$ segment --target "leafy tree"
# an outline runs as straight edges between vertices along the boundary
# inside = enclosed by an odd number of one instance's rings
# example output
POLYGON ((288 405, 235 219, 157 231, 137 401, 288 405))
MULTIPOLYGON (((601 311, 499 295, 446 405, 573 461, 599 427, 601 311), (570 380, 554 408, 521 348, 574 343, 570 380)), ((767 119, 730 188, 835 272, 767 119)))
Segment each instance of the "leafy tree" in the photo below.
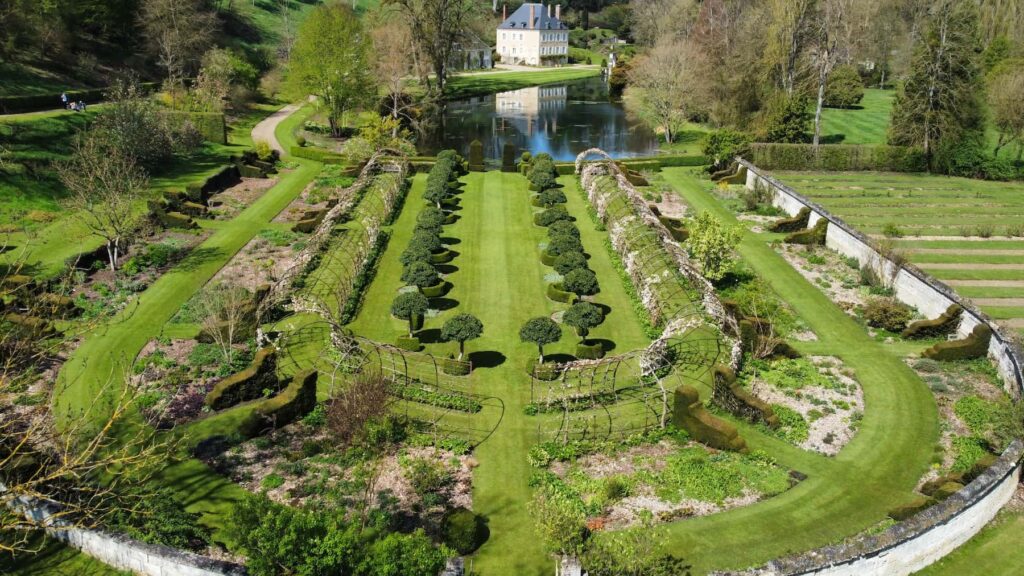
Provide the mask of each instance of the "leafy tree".
POLYGON ((749 150, 750 136, 746 133, 728 129, 721 129, 710 133, 705 141, 702 153, 713 160, 713 168, 717 170, 723 169, 732 162, 735 157, 745 154, 749 150))
POLYGON ((993 156, 998 156, 1003 147, 1016 142, 1018 146, 1018 161, 1020 157, 1020 152, 1024 147, 1021 142, 1024 138, 1024 97, 1020 96, 1024 93, 1024 61, 1017 60, 1011 64, 1001 65, 994 70, 988 84, 988 101, 999 136, 993 152, 993 156))
POLYGON ((551 239, 546 249, 548 253, 554 256, 558 256, 565 253, 572 252, 583 252, 583 247, 579 238, 567 235, 565 236, 557 236, 551 239))
POLYGON ((103 133, 92 131, 77 138, 70 160, 58 165, 59 177, 69 193, 66 203, 91 233, 104 239, 110 270, 116 273, 120 250, 125 248, 140 219, 134 207, 148 184, 146 175, 133 159, 117 147, 109 145, 105 140, 103 133))
POLYGON ((432 264, 422 261, 415 261, 405 267, 401 279, 409 285, 414 285, 421 289, 437 285, 440 280, 437 270, 432 264))
POLYGON ((591 295, 596 294, 599 290, 598 280, 593 271, 583 268, 578 268, 568 272, 564 277, 562 284, 567 291, 572 292, 578 295, 591 295))
POLYGON ((543 191, 556 185, 556 181, 557 173, 553 161, 549 155, 545 154, 539 154, 531 160, 530 170, 527 176, 533 188, 538 191, 543 191))
POLYGON ((458 359, 461 361, 464 355, 464 346, 466 341, 478 338, 482 335, 483 327, 481 321, 471 314, 465 313, 460 313, 447 320, 442 326, 441 337, 446 341, 455 341, 459 343, 459 354, 458 359))
POLYGON ((433 207, 429 207, 422 210, 417 216, 417 224, 423 224, 432 228, 439 228, 443 226, 447 217, 447 215, 439 208, 433 207))
POLYGON ((667 143, 673 143, 677 129, 681 127, 692 111, 696 102, 693 78, 696 60, 691 55, 691 44, 683 41, 668 40, 659 42, 650 52, 634 60, 628 73, 629 85, 625 95, 636 104, 641 117, 654 128, 662 132, 667 143))
POLYGON ((913 51, 909 74, 894 102, 889 137, 890 144, 922 147, 929 161, 944 140, 980 139, 979 135, 983 130, 984 116, 979 96, 981 92, 980 51, 977 4, 970 0, 938 0, 931 5, 925 17, 924 30, 913 51))
POLYGON ((686 243, 690 255, 700 262, 704 276, 714 282, 722 279, 732 267, 736 259, 736 249, 741 239, 741 232, 738 226, 726 227, 716 218, 708 212, 701 212, 696 219, 690 230, 690 235, 686 243))
POLYGON ((790 97, 780 96, 775 99, 769 116, 766 136, 766 140, 770 142, 791 143, 800 143, 808 141, 808 134, 813 117, 809 109, 810 103, 808 97, 798 94, 790 97))
POLYGON ((421 80, 431 94, 438 96, 445 90, 449 64, 456 49, 456 45, 466 32, 466 23, 478 7, 477 3, 472 0, 387 0, 388 3, 399 7, 404 16, 418 50, 430 63, 434 73, 435 82, 431 82, 429 77, 421 73, 421 80))
POLYGON ((573 270, 587 268, 587 260, 584 254, 578 251, 570 251, 559 255, 555 260, 553 267, 560 274, 564 276, 573 270))
POLYGON ((798 74, 800 70, 801 57, 811 37, 810 30, 816 0, 770 0, 766 3, 766 43, 760 59, 768 68, 772 76, 777 78, 779 87, 788 95, 792 95, 798 84, 798 74))
POLYGON ((558 221, 564 220, 570 221, 573 219, 563 207, 555 207, 553 208, 549 208, 540 213, 536 217, 536 223, 542 226, 548 226, 558 221))
POLYGON ((825 94, 824 106, 835 108, 851 108, 860 103, 864 95, 864 88, 860 75, 855 67, 851 65, 843 65, 836 68, 829 79, 825 94))
POLYGON ((589 302, 577 302, 570 307, 563 315, 563 322, 568 325, 574 327, 581 340, 585 341, 589 333, 590 329, 599 325, 603 322, 604 318, 602 310, 597 306, 589 302))
POLYGON ((437 209, 441 209, 442 203, 450 196, 450 189, 447 180, 431 180, 433 181, 428 181, 427 188, 424 193, 424 199, 429 202, 434 203, 437 209))
POLYGON ((562 334, 560 326, 550 318, 546 317, 537 317, 529 320, 521 327, 519 334, 520 340, 523 342, 535 343, 538 347, 539 359, 540 364, 544 362, 544 353, 543 349, 544 345, 550 344, 559 341, 562 334))
POLYGON ((370 59, 370 41, 363 29, 360 18, 342 2, 333 2, 315 7, 298 30, 298 37, 292 50, 288 70, 290 80, 301 92, 316 95, 320 105, 325 107, 332 136, 341 136, 341 121, 345 112, 366 102, 376 95, 370 59))
POLYGON ((106 145, 116 149, 123 156, 133 158, 138 165, 148 170, 152 170, 166 163, 173 155, 173 144, 169 129, 159 114, 156 102, 146 97, 135 77, 123 77, 115 80, 105 95, 108 102, 93 128, 106 145))
POLYGON ((412 337, 414 333, 414 322, 415 318, 426 313, 429 307, 429 302, 426 296, 418 292, 405 292, 398 295, 393 301, 391 308, 391 312, 395 317, 408 321, 409 332, 409 336, 412 337))

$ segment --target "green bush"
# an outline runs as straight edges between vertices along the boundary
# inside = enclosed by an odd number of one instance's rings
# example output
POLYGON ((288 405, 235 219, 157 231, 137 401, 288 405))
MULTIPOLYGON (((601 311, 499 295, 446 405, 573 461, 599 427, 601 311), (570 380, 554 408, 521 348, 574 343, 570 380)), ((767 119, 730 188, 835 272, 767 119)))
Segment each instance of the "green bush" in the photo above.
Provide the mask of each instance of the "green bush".
POLYGON ((604 351, 603 346, 599 343, 590 344, 584 343, 579 343, 576 347, 575 354, 576 358, 593 360, 602 358, 604 355, 604 351))
POLYGON ((922 353, 922 357, 940 361, 968 360, 987 356, 992 330, 985 324, 978 324, 966 338, 959 340, 941 342, 927 349, 922 353))
POLYGON ((809 207, 802 207, 797 214, 791 217, 780 219, 772 223, 769 227, 770 232, 794 232, 805 229, 808 224, 811 211, 809 207))
POLYGON ((471 370, 471 363, 459 361, 453 357, 449 357, 441 361, 442 371, 446 374, 458 376, 464 376, 469 374, 471 370))
POLYGON ((749 134, 729 129, 722 129, 711 132, 707 137, 702 150, 703 154, 712 161, 713 170, 720 170, 730 163, 738 156, 744 156, 748 153, 751 140, 749 134))
POLYGON ((482 144, 479 140, 475 140, 470 143, 469 154, 469 170, 475 172, 483 172, 484 170, 483 148, 482 144))
POLYGON ((565 203, 567 199, 564 193, 560 189, 554 188, 548 188, 539 193, 537 196, 538 201, 540 205, 546 208, 552 207, 556 205, 565 203))
POLYGON ((422 349, 419 339, 415 336, 411 337, 403 334, 396 339, 396 346, 401 349, 408 351, 417 352, 422 349))
POLYGON ((560 220, 553 223, 549 226, 547 231, 549 239, 553 239, 558 236, 572 236, 578 238, 580 237, 580 231, 574 222, 567 220, 560 220))
POLYGON ((422 294, 428 298, 437 298, 443 296, 447 288, 447 284, 443 281, 439 281, 435 284, 430 286, 421 287, 420 290, 422 294))
POLYGON ((561 283, 552 283, 547 285, 546 294, 548 298, 554 301, 571 304, 576 302, 578 298, 577 295, 572 292, 564 290, 561 283))
POLYGON ((894 298, 888 297, 875 297, 868 301, 864 310, 864 318, 868 325, 874 327, 897 333, 902 332, 913 315, 912 309, 894 298))
POLYGON ((563 276, 576 269, 584 269, 588 268, 586 256, 582 252, 576 251, 572 251, 563 253, 557 256, 553 262, 553 266, 556 271, 563 276))
POLYGON ((566 274, 562 283, 565 290, 569 291, 581 296, 586 295, 592 295, 598 293, 599 289, 598 279, 594 273, 588 269, 575 269, 566 274))
POLYGON ((301 418, 311 412, 316 407, 316 386, 318 373, 312 369, 295 375, 287 386, 277 395, 258 404, 251 415, 243 425, 243 433, 249 437, 254 437, 269 428, 279 428, 301 418))
POLYGON ((546 251, 552 256, 557 257, 563 254, 574 252, 583 252, 583 247, 579 238, 571 235, 565 235, 563 236, 557 236, 551 239, 547 246, 546 251))
POLYGON ((534 215, 534 223, 539 226, 546 227, 558 221, 570 221, 573 219, 563 207, 556 207, 554 208, 550 208, 534 215))
POLYGON ((780 96, 770 103, 765 141, 775 143, 800 143, 808 141, 812 118, 810 102, 807 96, 799 94, 788 96, 780 96))
POLYGON ((945 312, 935 319, 925 320, 921 320, 911 323, 907 327, 901 334, 902 338, 911 339, 937 337, 943 336, 955 331, 959 323, 963 308, 955 303, 949 306, 945 312))
POLYGON ((527 364, 527 373, 539 380, 546 381, 553 381, 560 377, 561 371, 555 367, 557 366, 549 363, 539 364, 537 359, 531 359, 527 364))
POLYGON ((859 73, 853 65, 843 65, 837 67, 829 78, 825 93, 824 106, 834 108, 851 108, 860 103, 864 95, 864 86, 859 73))
POLYGON ((441 527, 442 541, 461 555, 468 555, 478 549, 489 538, 489 532, 484 519, 465 508, 460 507, 450 511, 444 516, 441 527))
POLYGON ((501 168, 502 172, 516 172, 515 159, 515 152, 516 150, 515 145, 510 142, 506 142, 503 147, 502 152, 502 166, 501 168))
POLYGON ((828 220, 824 218, 819 218, 814 227, 794 232, 784 238, 784 243, 806 245, 824 245, 826 240, 828 220))

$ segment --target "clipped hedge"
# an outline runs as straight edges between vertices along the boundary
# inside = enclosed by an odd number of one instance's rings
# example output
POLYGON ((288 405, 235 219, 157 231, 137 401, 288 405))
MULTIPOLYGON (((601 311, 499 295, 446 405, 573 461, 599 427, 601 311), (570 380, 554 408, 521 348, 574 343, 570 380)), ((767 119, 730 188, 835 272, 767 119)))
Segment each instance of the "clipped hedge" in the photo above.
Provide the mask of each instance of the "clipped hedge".
POLYGON ((763 423, 772 428, 778 427, 780 421, 769 405, 749 392, 741 384, 737 383, 735 374, 731 368, 719 364, 713 368, 713 402, 724 409, 733 414, 756 423, 763 423))
POLYGON ((936 318, 916 321, 911 323, 905 328, 901 334, 902 337, 908 339, 918 339, 944 336, 955 331, 959 324, 963 309, 960 305, 954 303, 949 306, 946 311, 936 318))
POLYGON ((814 227, 794 232, 785 237, 784 242, 789 244, 812 245, 824 245, 826 239, 828 220, 824 218, 820 218, 816 223, 814 227))
POLYGON ((542 381, 553 381, 561 376, 561 371, 555 365, 546 363, 542 364, 538 363, 537 359, 531 359, 527 365, 527 373, 531 375, 535 378, 542 381))
POLYGON ((550 208, 538 213, 534 214, 533 220, 535 225, 543 227, 549 226, 555 222, 560 221, 572 221, 572 216, 568 213, 564 207, 557 207, 553 208, 550 208))
POLYGON ((433 264, 442 264, 450 262, 454 259, 454 255, 449 249, 442 248, 441 250, 436 252, 432 252, 429 258, 429 262, 433 264))
POLYGON ((515 160, 515 147, 511 142, 506 142, 503 147, 502 154, 502 161, 501 172, 509 172, 513 173, 517 171, 515 160))
POLYGON ((600 343, 588 344, 583 342, 576 345, 575 356, 580 359, 594 360, 602 358, 604 355, 604 348, 600 343))
POLYGON ((415 352, 421 351, 422 347, 418 338, 414 336, 413 337, 402 335, 396 339, 396 346, 403 350, 415 352))
POLYGON ((811 211, 809 207, 802 207, 796 215, 788 218, 782 218, 772 223, 769 227, 770 232, 784 232, 789 233, 799 231, 807 228, 811 211))
POLYGON ((816 152, 811 144, 754 143, 750 149, 750 160, 760 168, 772 170, 872 171, 917 172, 927 171, 927 162, 923 151, 919 148, 884 145, 821 145, 816 152))
POLYGON ((252 414, 243 425, 243 433, 250 437, 257 436, 265 430, 279 428, 291 423, 311 412, 316 407, 316 389, 318 373, 314 370, 309 370, 295 375, 287 386, 277 395, 259 404, 254 410, 252 414))
POLYGON ((187 229, 191 229, 198 228, 198 224, 193 219, 187 215, 179 212, 161 212, 154 212, 153 215, 159 223, 168 228, 187 229))
POLYGON ((561 283, 551 283, 547 285, 546 294, 548 298, 554 301, 569 304, 573 304, 578 300, 578 296, 571 292, 565 291, 561 283))
POLYGON ((423 295, 429 298, 434 298, 443 296, 445 294, 447 287, 447 283, 442 280, 437 285, 421 288, 420 290, 423 295))
POLYGON ((220 410, 242 402, 259 398, 263 396, 265 390, 270 389, 275 391, 279 389, 279 383, 275 372, 276 368, 276 357, 275 350, 271 345, 259 350, 255 355, 249 367, 218 382, 205 398, 204 404, 214 410, 220 410))
POLYGON ((446 513, 442 520, 441 527, 442 541, 461 555, 468 555, 477 550, 489 537, 489 530, 485 521, 482 517, 461 506, 446 513))
POLYGON ((227 127, 224 113, 215 112, 192 112, 167 110, 160 113, 171 125, 179 127, 189 122, 195 127, 205 140, 221 144, 227 144, 227 127))
POLYGON ((695 440, 713 448, 744 453, 749 452, 745 440, 741 437, 733 424, 712 415, 701 403, 697 389, 688 385, 682 385, 674 391, 673 423, 690 434, 695 440))
POLYGON ((546 249, 541 251, 540 259, 543 264, 547 266, 554 266, 558 256, 552 254, 546 249))
POLYGON ((464 376, 469 374, 471 370, 471 363, 459 361, 452 357, 450 357, 442 360, 441 365, 442 370, 445 374, 457 376, 464 376))
POLYGON ((941 342, 927 349, 922 353, 923 357, 939 361, 948 361, 965 360, 986 357, 988 352, 992 331, 987 324, 980 323, 974 327, 970 335, 963 339, 941 342))
POLYGON ((475 140, 470 143, 468 163, 469 162, 468 170, 472 172, 483 172, 485 169, 484 164, 482 143, 478 140, 475 140))

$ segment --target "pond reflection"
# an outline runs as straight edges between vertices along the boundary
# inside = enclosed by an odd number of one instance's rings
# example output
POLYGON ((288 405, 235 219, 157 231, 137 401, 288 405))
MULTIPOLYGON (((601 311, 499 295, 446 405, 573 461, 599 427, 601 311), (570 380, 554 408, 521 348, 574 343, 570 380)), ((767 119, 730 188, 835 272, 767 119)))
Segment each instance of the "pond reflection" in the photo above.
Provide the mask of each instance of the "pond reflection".
POLYGON ((651 155, 657 151, 657 138, 653 132, 629 115, 621 103, 608 101, 606 84, 600 77, 585 80, 527 88, 447 103, 434 131, 421 139, 420 150, 425 153, 435 153, 442 149, 453 148, 466 155, 473 139, 479 139, 483 145, 485 159, 498 160, 505 142, 513 142, 518 151, 547 152, 557 160, 573 160, 578 153, 592 147, 600 147, 615 157, 627 157, 651 155))

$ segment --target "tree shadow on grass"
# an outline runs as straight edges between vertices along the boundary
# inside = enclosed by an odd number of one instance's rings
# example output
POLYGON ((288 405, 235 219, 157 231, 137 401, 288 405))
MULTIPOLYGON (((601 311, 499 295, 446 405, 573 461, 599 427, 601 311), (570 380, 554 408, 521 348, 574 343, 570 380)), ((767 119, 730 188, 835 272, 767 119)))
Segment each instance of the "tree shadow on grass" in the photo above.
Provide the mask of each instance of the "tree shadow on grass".
POLYGON ((574 361, 578 358, 570 354, 558 353, 553 354, 545 354, 544 356, 545 364, 558 363, 562 363, 574 361))
POLYGON ((452 274, 458 271, 459 269, 458 267, 450 264, 440 264, 435 266, 438 272, 445 275, 452 274))
POLYGON ((615 349, 616 347, 616 343, 610 339, 596 338, 588 338, 584 343, 588 345, 600 344, 603 351, 607 353, 615 349))
POLYGON ((223 252, 219 249, 215 248, 205 248, 199 247, 192 250, 187 257, 178 264, 177 268, 186 272, 191 272, 196 270, 205 264, 214 261, 223 256, 223 252))
POLYGON ((457 245, 461 243, 461 239, 453 237, 442 237, 441 240, 443 244, 448 246, 457 245))
POLYGON ((449 298, 440 297, 438 298, 434 298, 430 300, 430 307, 437 310, 442 311, 448 310, 456 308, 459 304, 457 300, 449 298))
POLYGON ((420 330, 416 335, 421 343, 426 344, 433 344, 443 342, 441 335, 441 330, 438 328, 432 328, 428 329, 420 330))
POLYGON ((508 359, 503 353, 496 351, 476 351, 468 354, 468 359, 472 364, 473 368, 493 368, 502 365, 508 359))

